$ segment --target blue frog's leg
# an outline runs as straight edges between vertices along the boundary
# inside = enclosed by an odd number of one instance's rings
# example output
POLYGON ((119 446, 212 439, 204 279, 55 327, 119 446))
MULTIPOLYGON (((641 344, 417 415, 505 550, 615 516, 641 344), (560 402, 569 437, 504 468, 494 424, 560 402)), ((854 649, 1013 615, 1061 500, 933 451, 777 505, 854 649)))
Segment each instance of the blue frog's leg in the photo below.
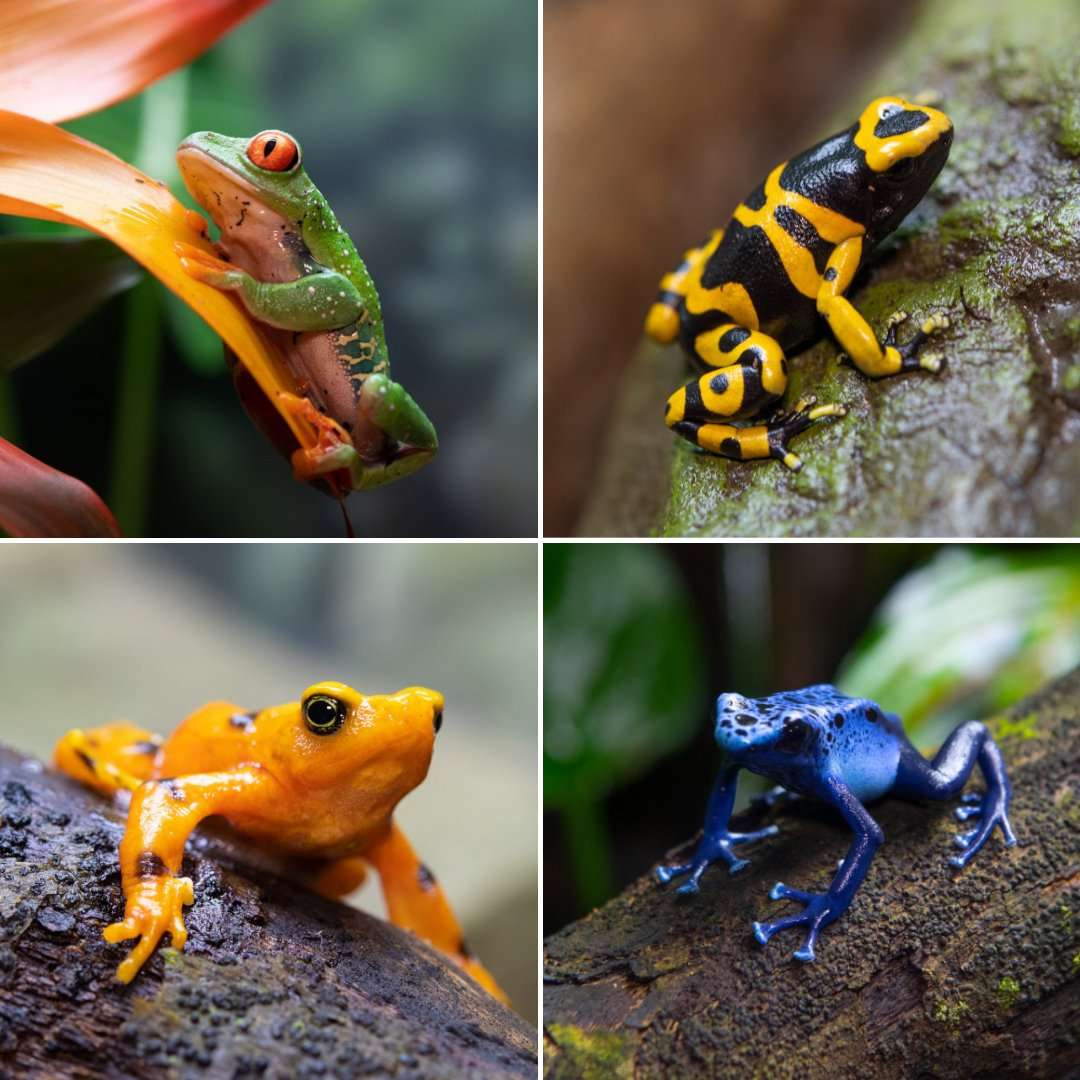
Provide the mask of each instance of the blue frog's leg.
POLYGON ((892 793, 901 797, 944 800, 959 795, 977 762, 986 781, 987 791, 984 797, 964 798, 965 805, 956 809, 958 820, 980 819, 977 827, 954 838, 954 844, 964 850, 948 860, 956 867, 963 867, 984 844, 996 826, 1000 828, 1007 846, 1015 845, 1016 839, 1007 816, 1011 795, 1011 786, 1007 776, 1003 758, 986 725, 975 720, 961 725, 948 737, 931 762, 926 761, 911 745, 902 747, 897 776, 892 793))
POLYGON ((738 767, 734 766, 722 770, 709 797, 702 837, 689 863, 660 865, 655 872, 658 880, 662 885, 681 875, 690 874, 690 879, 677 890, 681 894, 697 893, 702 873, 714 862, 722 860, 729 866, 729 873, 734 874, 748 865, 748 860, 740 858, 733 851, 734 845, 748 843, 779 833, 776 824, 750 833, 738 833, 729 831, 728 827, 736 792, 738 767))
POLYGON ((795 926, 807 926, 809 931, 803 945, 793 953, 795 958, 804 961, 814 961, 814 948, 819 931, 846 911, 867 872, 875 852, 885 838, 881 829, 855 796, 839 779, 831 776, 826 778, 820 796, 838 809, 854 832, 852 844, 833 879, 827 892, 815 894, 789 888, 778 881, 769 894, 770 898, 791 900, 805 905, 803 912, 768 922, 753 922, 753 932, 758 941, 764 944, 777 932, 795 926))

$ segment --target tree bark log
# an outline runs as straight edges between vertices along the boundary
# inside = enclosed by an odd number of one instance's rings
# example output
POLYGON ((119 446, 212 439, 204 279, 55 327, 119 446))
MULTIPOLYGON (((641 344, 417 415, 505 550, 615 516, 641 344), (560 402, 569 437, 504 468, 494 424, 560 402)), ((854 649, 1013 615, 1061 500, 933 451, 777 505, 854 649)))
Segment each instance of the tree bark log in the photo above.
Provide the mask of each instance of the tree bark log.
POLYGON ((536 1034, 524 1020, 497 1002, 419 939, 381 920, 311 893, 237 840, 200 831, 189 843, 183 872, 195 879, 196 903, 187 909, 188 943, 184 952, 159 948, 129 987, 114 981, 114 970, 125 949, 105 944, 100 931, 122 912, 117 850, 125 818, 118 808, 30 759, 0 747, 0 1078, 247 1076, 531 1077, 536 1071, 536 1034))
POLYGON ((1011 817, 1019 844, 1006 850, 997 833, 962 872, 945 861, 959 827, 950 804, 884 801, 870 809, 887 837, 848 913, 822 933, 815 963, 799 964, 790 954, 802 942, 802 929, 783 931, 762 948, 751 936, 750 922, 789 908, 766 899, 774 881, 810 890, 825 886, 850 837, 839 821, 816 803, 795 804, 779 814, 781 834, 750 849, 751 868, 732 878, 715 866, 705 873, 698 896, 683 898, 646 876, 604 907, 552 936, 546 944, 544 1009, 546 1074, 550 1078, 692 1076, 873 1078, 1080 1077, 1080 669, 990 723, 1007 760, 1014 791, 1011 817))

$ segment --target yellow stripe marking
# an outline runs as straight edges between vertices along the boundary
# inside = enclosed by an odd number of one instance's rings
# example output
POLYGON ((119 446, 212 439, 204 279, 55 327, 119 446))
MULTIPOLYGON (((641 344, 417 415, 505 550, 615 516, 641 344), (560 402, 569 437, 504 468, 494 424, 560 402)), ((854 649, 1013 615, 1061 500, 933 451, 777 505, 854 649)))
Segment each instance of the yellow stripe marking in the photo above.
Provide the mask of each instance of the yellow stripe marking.
POLYGON ((919 156, 944 133, 952 128, 951 122, 945 114, 926 105, 911 104, 901 97, 886 96, 873 100, 861 114, 854 142, 865 154, 868 165, 873 172, 884 172, 898 161, 906 158, 919 156), (874 130, 881 118, 882 110, 889 105, 908 111, 921 111, 927 114, 928 120, 919 127, 903 134, 881 138, 874 135, 874 130))
POLYGON ((744 286, 737 282, 726 282, 716 288, 704 289, 699 284, 687 295, 686 308, 693 314, 703 314, 710 311, 722 311, 742 327, 756 331, 759 327, 758 317, 748 292, 744 286))
POLYGON ((774 168, 765 182, 766 203, 756 212, 743 204, 738 205, 734 215, 735 219, 746 228, 757 226, 762 228, 778 255, 791 282, 802 295, 816 298, 821 282, 821 276, 817 270, 812 253, 792 237, 775 219, 775 210, 784 205, 807 219, 826 242, 834 245, 865 233, 865 227, 844 215, 818 205, 803 195, 783 189, 780 185, 780 177, 787 164, 783 163, 774 168))

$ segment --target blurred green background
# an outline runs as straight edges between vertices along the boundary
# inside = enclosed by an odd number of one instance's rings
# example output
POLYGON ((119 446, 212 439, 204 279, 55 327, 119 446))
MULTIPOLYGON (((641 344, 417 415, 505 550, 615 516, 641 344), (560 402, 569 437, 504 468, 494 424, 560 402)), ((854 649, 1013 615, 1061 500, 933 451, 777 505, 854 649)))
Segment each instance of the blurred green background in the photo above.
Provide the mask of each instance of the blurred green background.
MULTIPOLYGON (((165 734, 190 712, 209 700, 226 699, 254 708, 293 701, 315 680, 334 677, 368 692, 387 692, 412 684, 430 685, 446 694, 446 712, 428 779, 401 803, 397 818, 421 856, 438 874, 476 952, 506 989, 516 1009, 536 1024, 537 846, 537 550, 535 544, 261 545, 106 545, 8 544, 0 552, 0 679, 5 703, 0 741, 48 759, 54 743, 68 728, 125 719, 165 734)), ((358 894, 359 906, 381 912, 378 884, 370 880, 358 894)))
MULTIPOLYGON (((609 898, 700 829, 705 803, 720 760, 712 738, 713 701, 719 692, 736 691, 752 697, 832 681, 846 692, 869 697, 902 716, 909 735, 922 752, 932 751, 961 720, 990 717, 1080 662, 1080 549, 1076 545, 752 544, 544 545, 544 931, 549 934, 609 898)), ((737 810, 768 785, 763 778, 741 772, 737 810)))
MULTIPOLYGON (((191 206, 172 157, 184 134, 206 128, 240 136, 273 126, 293 133, 303 145, 305 167, 353 238, 380 289, 394 377, 412 393, 439 429, 438 459, 411 479, 349 500, 358 536, 516 536, 537 534, 537 149, 536 8, 497 0, 462 0, 450 5, 421 0, 277 0, 261 10, 189 67, 115 107, 65 125, 168 183, 191 206)), ((217 335, 154 280, 114 297, 59 344, 0 379, 0 433, 49 464, 88 482, 112 507, 127 534, 156 536, 342 536, 337 503, 293 480, 289 466, 249 423, 233 393, 217 335)), ((2 235, 57 231, 59 227, 4 216, 2 235)))

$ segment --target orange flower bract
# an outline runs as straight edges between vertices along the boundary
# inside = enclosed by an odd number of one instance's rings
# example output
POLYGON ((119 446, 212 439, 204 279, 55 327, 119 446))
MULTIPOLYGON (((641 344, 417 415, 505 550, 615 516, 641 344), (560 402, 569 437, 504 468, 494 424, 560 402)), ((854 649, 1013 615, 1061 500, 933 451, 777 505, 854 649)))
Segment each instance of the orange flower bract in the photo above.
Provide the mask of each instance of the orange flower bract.
MULTIPOLYGON (((158 278, 204 318, 236 354, 272 403, 280 392, 296 393, 296 383, 275 347, 239 303, 215 289, 196 281, 181 268, 176 245, 189 244, 211 255, 214 249, 201 233, 201 219, 178 202, 164 184, 145 175, 107 151, 60 128, 17 113, 0 111, 0 212, 81 225, 113 241, 158 278)), ((302 446, 314 446, 315 435, 309 423, 283 411, 283 415, 302 446)))

